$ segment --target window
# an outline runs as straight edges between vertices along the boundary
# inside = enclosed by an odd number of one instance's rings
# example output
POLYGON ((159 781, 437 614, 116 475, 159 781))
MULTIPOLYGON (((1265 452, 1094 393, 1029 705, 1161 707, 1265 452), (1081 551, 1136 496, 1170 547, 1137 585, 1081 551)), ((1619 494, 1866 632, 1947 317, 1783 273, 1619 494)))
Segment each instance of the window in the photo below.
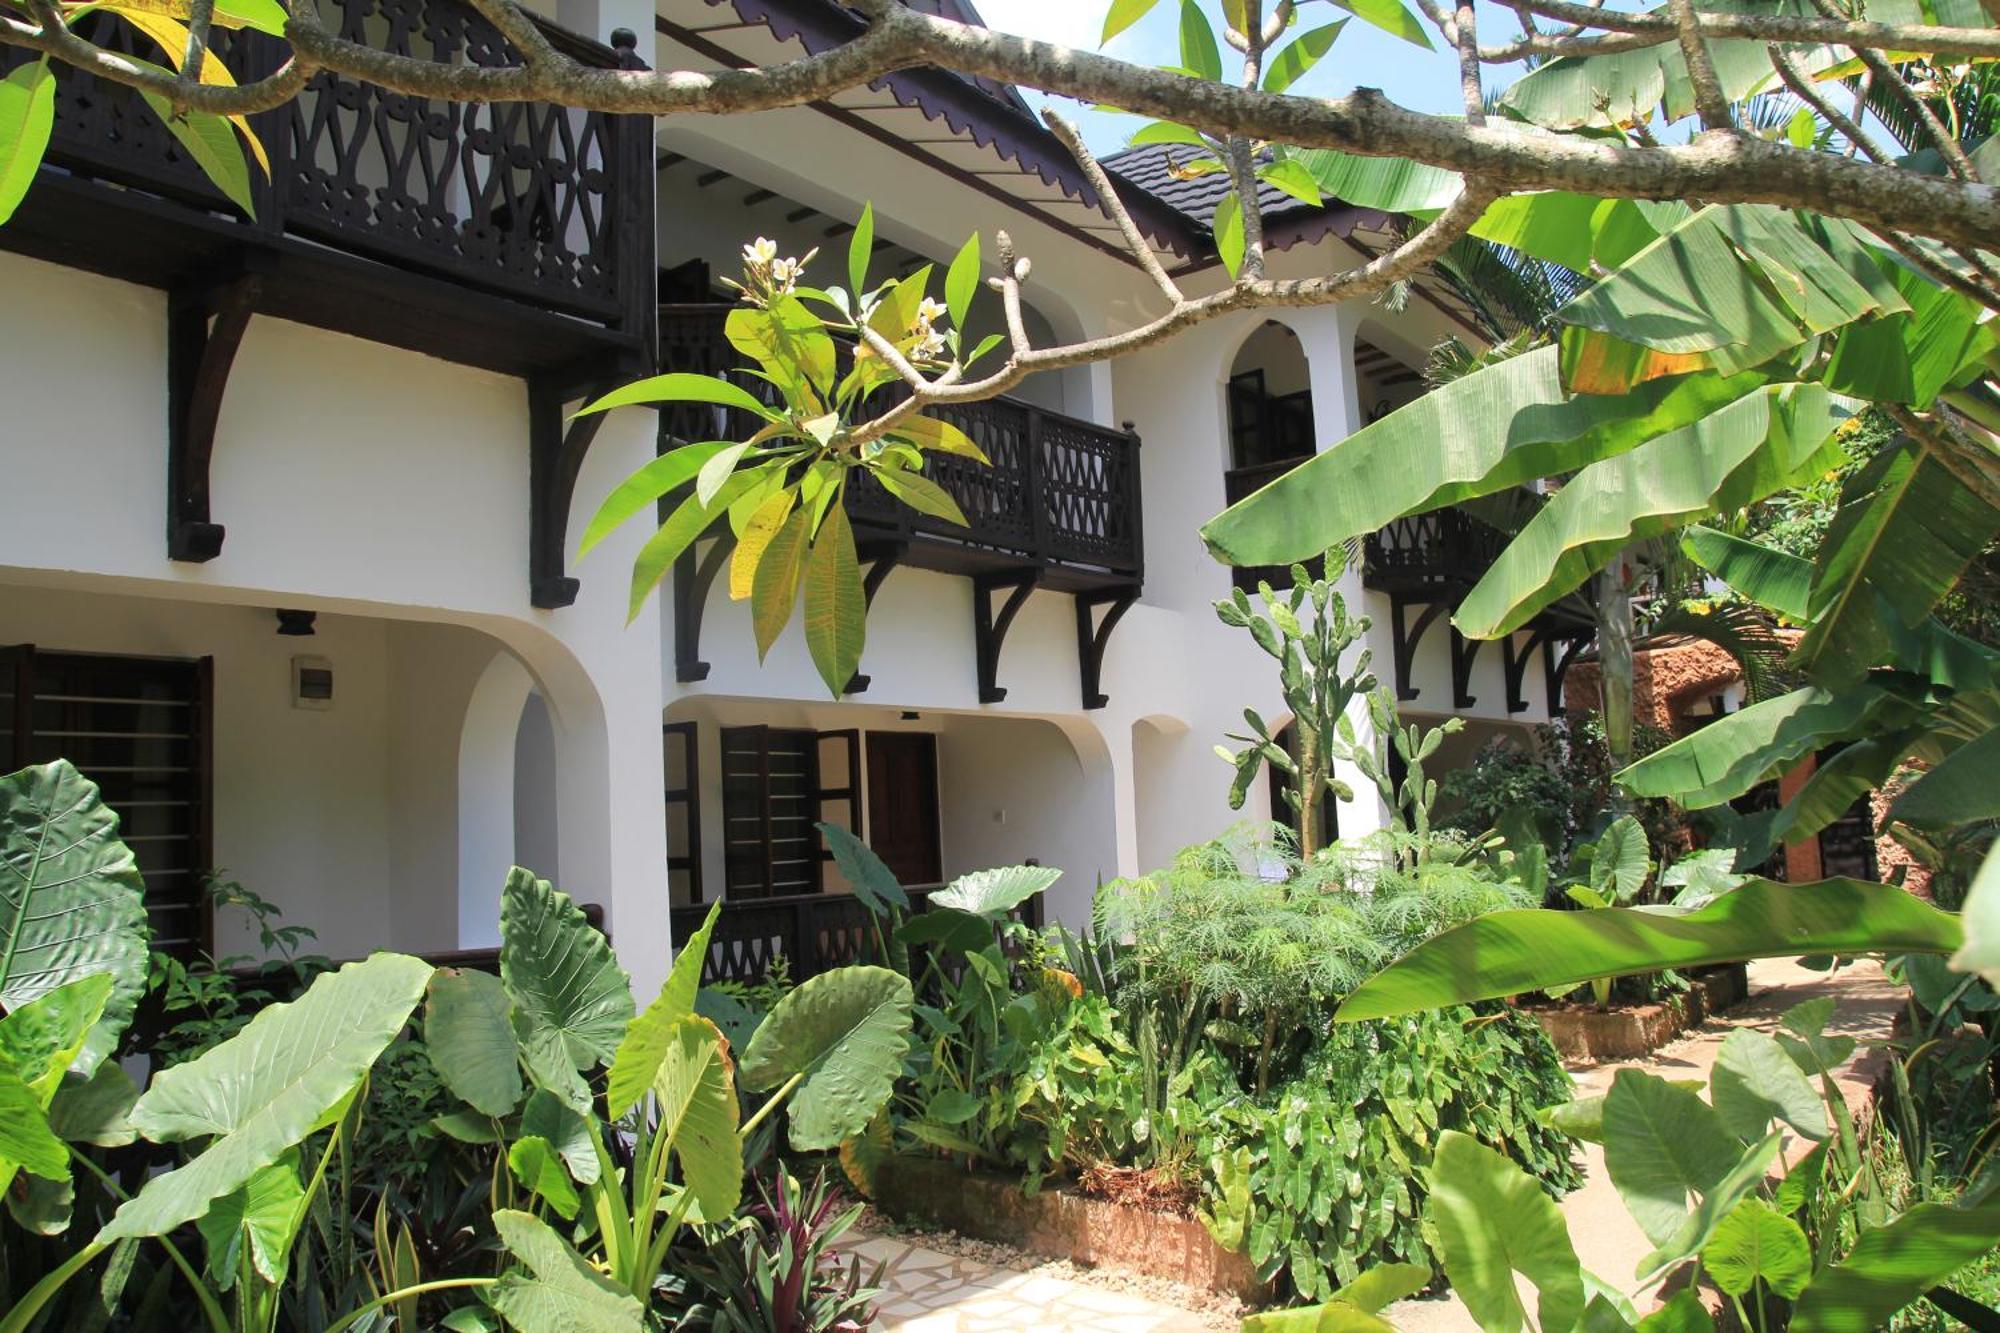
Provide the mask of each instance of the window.
POLYGON ((120 834, 134 852, 144 883, 154 948, 186 958, 211 946, 210 917, 202 882, 211 869, 212 660, 142 658, 40 651, 29 646, 0 649, 0 758, 7 760, 7 771, 64 757, 100 788, 104 799, 120 816, 120 834))
POLYGON ((814 825, 823 820, 841 824, 864 836, 854 817, 860 785, 858 732, 850 731, 821 732, 754 726, 721 729, 726 899, 740 899, 820 892, 824 886, 824 867, 831 857, 814 825))
POLYGON ((664 791, 669 897, 673 906, 702 902, 698 740, 696 724, 691 721, 663 725, 664 791))

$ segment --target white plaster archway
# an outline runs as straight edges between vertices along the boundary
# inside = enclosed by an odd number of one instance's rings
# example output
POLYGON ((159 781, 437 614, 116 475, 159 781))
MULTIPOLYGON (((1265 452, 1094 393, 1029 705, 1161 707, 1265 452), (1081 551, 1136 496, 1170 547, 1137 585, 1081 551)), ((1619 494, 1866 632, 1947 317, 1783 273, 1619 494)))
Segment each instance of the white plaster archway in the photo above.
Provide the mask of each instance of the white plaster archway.
POLYGON ((515 855, 516 752, 524 708, 535 687, 533 679, 518 658, 503 650, 496 653, 474 687, 461 730, 458 776, 458 934, 461 948, 493 947, 498 945, 500 891, 515 855))

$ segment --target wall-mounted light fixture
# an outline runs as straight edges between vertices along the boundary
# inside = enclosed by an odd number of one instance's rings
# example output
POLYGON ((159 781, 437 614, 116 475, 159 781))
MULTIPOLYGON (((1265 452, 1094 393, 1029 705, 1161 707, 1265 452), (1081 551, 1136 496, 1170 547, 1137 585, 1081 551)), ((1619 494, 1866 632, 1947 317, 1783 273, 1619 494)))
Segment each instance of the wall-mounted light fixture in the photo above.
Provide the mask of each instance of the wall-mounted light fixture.
POLYGON ((316 612, 308 610, 278 608, 275 613, 278 621, 277 633, 282 636, 297 637, 313 636, 316 632, 315 628, 316 612))
POLYGON ((913 710, 903 710, 900 715, 901 720, 906 721, 916 721, 921 720, 921 713, 913 710))

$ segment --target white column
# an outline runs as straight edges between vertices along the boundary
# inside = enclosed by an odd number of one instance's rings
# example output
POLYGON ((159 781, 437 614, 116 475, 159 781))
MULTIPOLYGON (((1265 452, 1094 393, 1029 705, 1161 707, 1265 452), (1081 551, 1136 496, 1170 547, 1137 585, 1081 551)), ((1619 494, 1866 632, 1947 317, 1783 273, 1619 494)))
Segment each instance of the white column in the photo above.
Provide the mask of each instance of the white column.
MULTIPOLYGON (((1289 312, 1285 317, 1299 335, 1307 355, 1313 405, 1316 451, 1323 451, 1338 444, 1363 424, 1353 359, 1354 336, 1360 313, 1346 306, 1289 312)), ((1338 804, 1340 828, 1343 837, 1366 835, 1389 825, 1389 810, 1372 782, 1367 781, 1351 763, 1336 762, 1334 775, 1353 789, 1355 800, 1338 804)), ((1390 625, 1371 616, 1371 625, 1351 652, 1357 654, 1365 649, 1370 653, 1370 666, 1386 688, 1393 690, 1393 641, 1390 625)), ((1371 599, 1366 597, 1359 567, 1345 569, 1336 585, 1351 615, 1364 614, 1371 599)), ((1373 744, 1374 728, 1364 699, 1357 698, 1348 711, 1360 745, 1373 744)))

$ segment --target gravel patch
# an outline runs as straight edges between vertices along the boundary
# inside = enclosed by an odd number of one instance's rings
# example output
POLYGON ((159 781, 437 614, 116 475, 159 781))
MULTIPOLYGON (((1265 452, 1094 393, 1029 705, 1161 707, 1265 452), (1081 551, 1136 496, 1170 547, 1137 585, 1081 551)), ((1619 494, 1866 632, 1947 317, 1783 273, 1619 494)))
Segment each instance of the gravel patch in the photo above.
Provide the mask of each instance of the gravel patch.
POLYGON ((878 1236, 892 1236, 930 1249, 1016 1272, 1047 1276, 1109 1290, 1141 1296, 1194 1313, 1210 1328, 1235 1333, 1248 1310, 1238 1298, 1148 1275, 1083 1265, 1067 1259, 1047 1259, 1008 1245, 965 1237, 955 1232, 930 1230, 897 1222, 870 1207, 858 1222, 855 1230, 878 1236))

